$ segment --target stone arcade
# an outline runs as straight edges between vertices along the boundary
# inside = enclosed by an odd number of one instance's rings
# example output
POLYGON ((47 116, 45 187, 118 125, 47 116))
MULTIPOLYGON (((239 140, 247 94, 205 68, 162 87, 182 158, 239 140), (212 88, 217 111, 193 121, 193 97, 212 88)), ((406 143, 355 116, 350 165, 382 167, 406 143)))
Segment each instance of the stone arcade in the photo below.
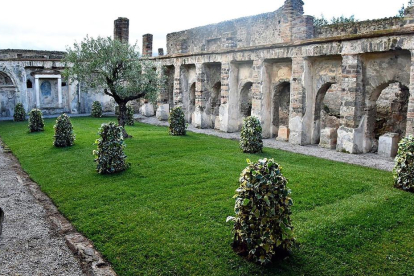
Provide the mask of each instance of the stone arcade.
MULTIPOLYGON (((166 80, 166 86, 160 93, 156 106, 142 101, 140 111, 145 116, 156 116, 160 120, 167 120, 169 112, 174 106, 182 106, 188 122, 199 128, 213 128, 226 132, 236 132, 240 130, 243 118, 252 114, 260 119, 263 127, 263 136, 301 145, 317 144, 323 147, 351 153, 377 152, 386 156, 393 156, 398 142, 403 136, 414 133, 414 8, 409 8, 404 18, 390 18, 352 23, 314 27, 314 17, 303 14, 303 0, 286 0, 283 6, 276 11, 195 28, 167 35, 167 55, 159 48, 157 57, 152 57, 152 45, 153 37, 150 33, 143 36, 143 57, 153 59, 166 80)), ((101 93, 87 93, 79 84, 68 84, 61 79, 60 72, 64 67, 61 61, 64 52, 0 50, 0 117, 9 117, 13 115, 15 103, 22 102, 27 110, 37 106, 50 114, 65 113, 89 113, 93 99, 101 101, 106 111, 113 111, 114 106, 110 99, 101 93)), ((114 23, 114 37, 127 43, 129 36, 129 22, 127 18, 118 18, 114 23)))
POLYGON ((396 143, 405 135, 414 133, 414 8, 408 9, 404 18, 391 18, 353 23, 314 27, 314 18, 303 14, 303 2, 299 0, 286 0, 283 6, 274 12, 247 17, 173 33, 167 35, 167 56, 153 57, 167 77, 167 86, 158 99, 156 115, 160 120, 166 120, 172 107, 182 105, 188 122, 199 128, 215 128, 225 132, 235 132, 240 130, 243 117, 251 115, 259 117, 263 127, 263 137, 287 140, 292 144, 307 145, 314 144, 344 152, 355 153, 378 152, 387 156, 395 155, 396 143))

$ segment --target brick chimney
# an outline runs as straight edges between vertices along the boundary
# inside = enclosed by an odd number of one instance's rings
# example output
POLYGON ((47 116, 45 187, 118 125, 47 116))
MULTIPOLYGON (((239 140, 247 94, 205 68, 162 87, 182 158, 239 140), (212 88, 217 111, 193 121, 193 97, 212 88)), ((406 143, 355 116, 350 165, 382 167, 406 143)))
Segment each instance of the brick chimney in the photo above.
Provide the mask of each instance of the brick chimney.
POLYGON ((129 19, 124 17, 120 17, 114 21, 114 39, 120 40, 123 43, 128 43, 129 39, 129 19))
POLYGON ((151 34, 147 34, 143 35, 143 40, 142 55, 147 57, 151 57, 152 56, 153 40, 153 35, 151 34))

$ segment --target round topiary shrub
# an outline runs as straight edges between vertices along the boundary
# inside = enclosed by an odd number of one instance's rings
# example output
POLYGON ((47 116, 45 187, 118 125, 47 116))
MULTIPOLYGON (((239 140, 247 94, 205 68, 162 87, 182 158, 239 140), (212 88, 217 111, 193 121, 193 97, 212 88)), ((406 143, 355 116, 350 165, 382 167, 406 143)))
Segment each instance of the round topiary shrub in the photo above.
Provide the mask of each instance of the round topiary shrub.
POLYGON ((35 132, 44 131, 44 122, 43 118, 42 111, 38 109, 32 109, 29 113, 29 125, 28 125, 30 132, 35 132))
POLYGON ((102 106, 100 102, 98 101, 94 101, 92 105, 91 116, 97 118, 103 117, 102 116, 102 106))
POLYGON ((411 135, 400 141, 397 155, 395 159, 395 166, 393 171, 394 181, 394 185, 398 188, 410 192, 414 192, 414 137, 411 135))
POLYGON ((96 140, 95 145, 97 145, 97 150, 94 150, 93 152, 97 166, 96 170, 101 174, 110 174, 122 171, 128 168, 129 164, 126 161, 126 156, 124 152, 125 145, 122 133, 122 127, 118 126, 113 122, 106 124, 102 124, 99 131, 100 138, 96 140))
POLYGON ((15 121, 25 121, 26 119, 26 113, 22 103, 17 103, 14 110, 14 116, 13 114, 14 120, 15 121))
POLYGON ((175 107, 170 113, 169 120, 168 118, 169 126, 169 134, 175 136, 182 136, 186 134, 186 125, 184 116, 184 112, 183 112, 181 107, 175 107))
POLYGON ((133 126, 134 124, 134 111, 132 107, 130 106, 125 107, 127 108, 126 113, 126 124, 130 126, 133 126))
POLYGON ((242 151, 246 153, 253 153, 262 152, 263 147, 262 134, 262 129, 260 121, 258 118, 249 116, 251 117, 246 117, 243 121, 243 126, 242 126, 240 142, 239 144, 242 151))
POLYGON ((287 187, 287 179, 282 175, 280 166, 272 159, 263 159, 254 164, 247 159, 249 165, 242 171, 240 178, 240 187, 236 190, 235 217, 228 217, 226 221, 234 221, 234 234, 233 249, 241 255, 247 256, 248 260, 254 261, 263 265, 271 262, 272 258, 285 256, 292 248, 295 242, 290 216, 293 203, 289 196, 290 191, 287 187))
POLYGON ((54 126, 55 133, 54 138, 54 146, 59 147, 64 147, 71 146, 74 144, 75 136, 73 132, 73 128, 72 124, 70 120, 70 117, 65 114, 62 114, 57 118, 56 123, 54 126))

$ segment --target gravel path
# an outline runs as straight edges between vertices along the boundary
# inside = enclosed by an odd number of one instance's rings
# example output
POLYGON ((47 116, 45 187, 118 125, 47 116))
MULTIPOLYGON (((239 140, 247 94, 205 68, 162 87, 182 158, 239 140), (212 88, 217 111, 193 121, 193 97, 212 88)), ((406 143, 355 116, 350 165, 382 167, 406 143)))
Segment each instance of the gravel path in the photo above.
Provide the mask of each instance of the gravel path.
POLYGON ((0 146, 0 206, 3 210, 5 214, 5 219, 3 223, 3 232, 0 238, 0 275, 8 276, 17 275, 21 276, 26 275, 66 275, 70 276, 83 275, 80 264, 74 256, 66 244, 64 237, 53 230, 46 218, 46 212, 44 208, 32 195, 28 186, 24 185, 22 178, 16 170, 19 166, 10 154, 4 152, 0 146))
MULTIPOLYGON (((278 141, 274 139, 263 139, 264 145, 263 146, 287 151, 321 158, 341 162, 368 167, 388 171, 392 171, 394 164, 394 159, 382 157, 377 154, 368 153, 366 154, 349 154, 323 148, 321 148, 316 145, 305 146, 293 145, 287 142, 278 141)), ((240 133, 226 133, 211 129, 198 129, 189 124, 188 130, 192 132, 216 136, 227 139, 240 140, 240 133)), ((168 122, 160 121, 155 117, 145 117, 141 115, 137 115, 136 117, 138 121, 149 124, 161 126, 168 126, 168 122)))

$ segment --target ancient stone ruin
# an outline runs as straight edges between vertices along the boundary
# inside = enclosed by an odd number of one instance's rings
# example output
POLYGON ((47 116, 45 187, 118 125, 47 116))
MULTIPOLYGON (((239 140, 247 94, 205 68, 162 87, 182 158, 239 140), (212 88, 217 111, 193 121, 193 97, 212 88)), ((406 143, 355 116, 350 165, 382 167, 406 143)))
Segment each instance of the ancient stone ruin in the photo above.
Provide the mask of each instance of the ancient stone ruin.
POLYGON ((251 115, 260 118, 263 128, 263 137, 287 140, 292 144, 307 145, 314 144, 344 152, 355 153, 377 152, 379 147, 381 155, 394 156, 396 143, 407 134, 414 134, 414 71, 414 8, 408 9, 404 18, 389 18, 362 22, 315 27, 313 23, 314 18, 303 14, 303 0, 286 0, 283 6, 274 12, 247 17, 173 33, 167 35, 167 55, 154 57, 167 78, 167 84, 158 101, 156 115, 161 120, 166 120, 170 109, 175 106, 183 106, 188 122, 199 128, 215 128, 225 132, 239 132, 244 117, 251 115))
MULTIPOLYGON (((173 107, 179 106, 183 108, 187 122, 199 128, 213 128, 226 132, 236 132, 240 130, 243 118, 251 115, 259 118, 263 127, 263 137, 287 141, 294 144, 305 145, 314 144, 343 152, 356 153, 378 152, 385 156, 394 156, 397 142, 406 135, 414 133, 414 81, 414 8, 408 8, 404 18, 397 17, 352 23, 328 25, 315 28, 313 16, 304 15, 302 0, 286 0, 282 7, 273 12, 242 18, 168 34, 166 52, 158 48, 158 56, 153 57, 152 45, 153 37, 150 33, 143 36, 143 58, 153 59, 166 82, 155 105, 143 101, 137 104, 144 116, 155 116, 160 120, 166 120, 173 107)), ((65 67, 60 61, 64 52, 0 50, 0 117, 11 117, 15 103, 22 102, 27 110, 37 106, 51 115, 62 112, 73 113, 88 113, 94 100, 102 101, 106 112, 114 109, 113 103, 101 93, 87 93, 81 84, 68 84, 61 79, 60 71, 65 67)), ((129 19, 119 17, 114 23, 114 37, 127 43, 129 36, 129 19)))

